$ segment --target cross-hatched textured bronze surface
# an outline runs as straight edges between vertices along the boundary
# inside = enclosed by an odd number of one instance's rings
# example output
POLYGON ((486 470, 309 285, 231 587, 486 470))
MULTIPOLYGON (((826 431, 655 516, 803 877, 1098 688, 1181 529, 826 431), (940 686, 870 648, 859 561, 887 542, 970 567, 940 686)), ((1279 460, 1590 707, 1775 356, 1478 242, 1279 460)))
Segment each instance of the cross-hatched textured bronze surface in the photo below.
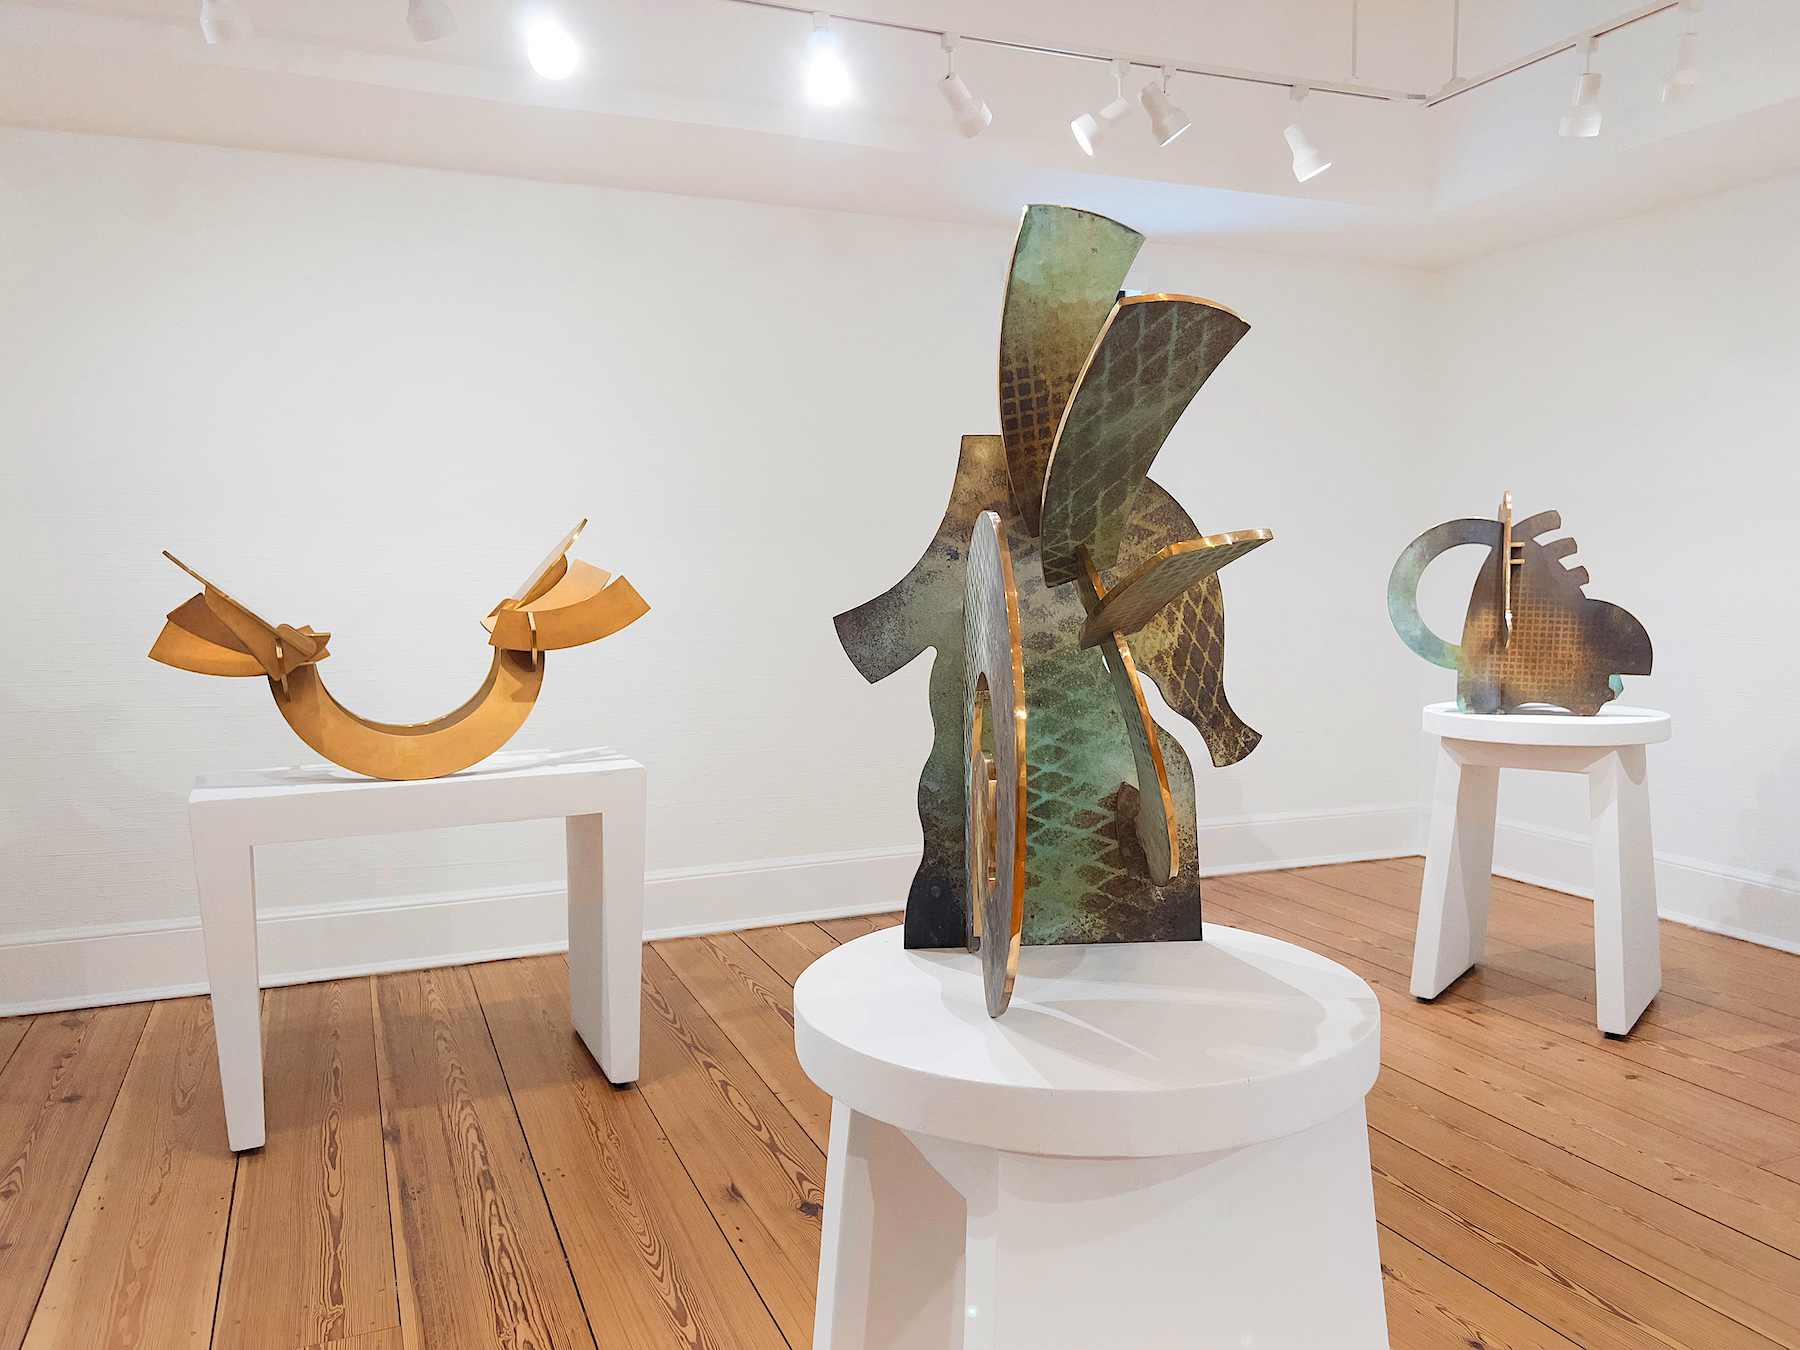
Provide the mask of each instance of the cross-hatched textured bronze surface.
POLYGON ((1003 304, 998 374, 1000 411, 1014 510, 1026 520, 1030 534, 1038 534, 1045 471, 1066 403, 1144 238, 1141 234, 1103 216, 1062 207, 1032 206, 1025 210, 1015 246, 1003 304))
MULTIPOLYGON (((1188 514, 1144 475, 1183 407, 1247 327, 1234 314, 1205 302, 1159 296, 1121 301, 1107 320, 1097 257, 1121 279, 1139 238, 1122 227, 1061 208, 1032 208, 1025 217, 1009 287, 1001 363, 1006 436, 965 436, 950 500, 931 545, 905 578, 881 596, 837 617, 839 637, 864 678, 879 681, 930 647, 937 649, 929 686, 935 738, 918 789, 925 852, 908 897, 905 940, 908 947, 953 946, 967 942, 969 761, 964 722, 966 660, 963 607, 970 535, 979 512, 994 510, 1005 527, 1019 606, 1028 734, 1023 942, 1030 944, 1198 939, 1201 931, 1192 767, 1176 741, 1159 736, 1130 665, 1157 680, 1168 703, 1200 727, 1216 765, 1241 760, 1261 739, 1231 709, 1223 691, 1224 615, 1222 592, 1212 566, 1180 561, 1165 577, 1153 568, 1129 607, 1132 637, 1109 632, 1094 649, 1080 646, 1091 604, 1166 549, 1165 565, 1204 543, 1188 514), (1080 515, 1079 533, 1063 530, 1064 548, 1098 545, 1090 594, 1046 576, 1033 495, 1019 490, 1044 472, 1032 449, 1061 408, 1070 403, 1050 472, 1070 445, 1062 481, 1071 524, 1080 515), (1103 327, 1113 338, 1091 349, 1103 327), (1066 346, 1090 346, 1071 359, 1066 346)), ((1237 557, 1267 536, 1245 531, 1219 549, 1237 557)))
MULTIPOLYGON (((1153 677, 1169 707, 1200 729, 1215 767, 1224 767, 1242 760, 1260 744, 1261 734, 1244 722, 1230 706, 1224 685, 1225 613, 1221 579, 1216 573, 1186 591, 1131 637, 1131 646, 1140 671, 1153 677)), ((1145 479, 1121 544, 1117 571, 1128 575, 1173 540, 1191 539, 1200 533, 1187 512, 1155 480, 1145 479)))
POLYGON ((1399 558, 1390 579, 1389 605, 1398 633, 1425 659, 1458 670, 1458 704, 1465 711, 1487 713, 1512 711, 1529 704, 1547 704, 1590 716, 1618 694, 1617 675, 1651 673, 1653 653, 1649 636, 1637 619, 1619 606, 1585 596, 1586 569, 1566 565, 1576 546, 1568 537, 1541 543, 1538 537, 1561 528, 1560 515, 1548 510, 1512 527, 1511 630, 1505 622, 1508 559, 1502 546, 1503 526, 1499 520, 1466 519, 1446 522, 1418 537, 1399 558), (1472 589, 1460 646, 1449 644, 1428 629, 1417 613, 1417 588, 1424 569, 1432 559, 1458 543, 1487 544, 1489 552, 1472 589))
POLYGON ((1075 580, 1080 571, 1076 550, 1084 545, 1101 568, 1112 568, 1134 498, 1158 452, 1199 388, 1249 328, 1232 312, 1192 298, 1147 295, 1122 299, 1099 340, 1074 394, 1057 437, 1044 487, 1042 533, 1046 580, 1055 585, 1075 580))
POLYGON ((1079 636, 1082 647, 1096 646, 1110 633, 1128 636, 1140 629, 1183 592, 1273 538, 1268 530, 1247 530, 1171 545, 1132 572, 1092 611, 1079 636))

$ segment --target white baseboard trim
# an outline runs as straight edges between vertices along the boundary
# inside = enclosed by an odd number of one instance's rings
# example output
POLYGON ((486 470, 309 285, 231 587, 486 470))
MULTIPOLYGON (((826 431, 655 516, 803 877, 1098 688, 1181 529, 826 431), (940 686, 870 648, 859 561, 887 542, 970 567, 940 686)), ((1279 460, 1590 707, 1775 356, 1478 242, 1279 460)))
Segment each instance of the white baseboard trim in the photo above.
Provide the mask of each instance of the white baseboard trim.
POLYGON ((1414 855, 1423 851, 1426 814, 1421 804, 1407 804, 1301 812, 1271 813, 1198 821, 1198 839, 1201 875, 1221 875, 1414 855))
MULTIPOLYGON (((1800 885, 1792 880, 1658 851, 1655 868, 1659 914, 1667 920, 1786 951, 1800 953, 1800 885)), ((1591 841, 1586 834, 1502 820, 1497 824, 1494 869, 1498 875, 1592 899, 1591 841)))
MULTIPOLYGON (((262 983, 267 987, 349 976, 510 958, 566 950, 566 899, 561 883, 383 898, 340 905, 294 907, 263 913, 259 925, 262 983)), ((894 847, 653 872, 646 877, 646 937, 656 939, 894 910, 902 905, 919 856, 916 846, 894 847)), ((0 942, 0 1016, 202 994, 207 987, 198 917, 153 922, 40 931, 0 942)), ((1381 807, 1271 814, 1198 822, 1202 872, 1211 875, 1405 855, 1420 852, 1424 814, 1418 806, 1381 807)))

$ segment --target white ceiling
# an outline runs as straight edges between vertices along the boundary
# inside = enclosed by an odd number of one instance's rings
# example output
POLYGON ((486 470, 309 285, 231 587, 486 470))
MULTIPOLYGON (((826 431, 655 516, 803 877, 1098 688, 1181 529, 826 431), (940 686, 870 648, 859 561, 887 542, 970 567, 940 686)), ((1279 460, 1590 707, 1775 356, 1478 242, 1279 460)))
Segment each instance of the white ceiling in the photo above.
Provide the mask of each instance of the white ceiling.
MULTIPOLYGON (((259 29, 254 42, 207 48, 197 31, 197 0, 113 0, 28 4, 0 2, 0 122, 408 163, 500 174, 947 220, 1012 224, 1025 201, 1052 200, 1111 212, 1158 236, 1433 266, 1800 168, 1800 7, 1791 0, 1710 0, 1700 19, 1707 84, 1693 105, 1662 106, 1656 94, 1684 21, 1674 12, 1647 19, 1601 44, 1606 128, 1596 140, 1562 140, 1555 129, 1581 60, 1570 53, 1433 108, 1314 94, 1304 120, 1336 167, 1302 186, 1293 181, 1280 133, 1291 109, 1283 90, 1181 76, 1172 91, 1195 127, 1166 149, 1154 147, 1141 113, 1090 161, 1067 134, 1069 118, 1111 97, 1106 67, 965 44, 957 68, 995 111, 992 129, 969 143, 955 136, 934 86, 944 60, 933 38, 839 23, 859 88, 844 110, 813 110, 798 94, 807 19, 716 0, 452 0, 460 31, 437 44, 413 44, 404 26, 405 0, 241 0, 259 29), (541 81, 525 64, 518 30, 530 4, 553 4, 584 49, 584 66, 567 82, 541 81)), ((1348 78, 1351 0, 1294 0, 1252 6, 1229 0, 843 0, 839 12, 1072 48, 1244 67, 1321 80, 1348 78)), ((1451 0, 1360 0, 1360 81, 1433 93, 1450 77, 1451 0)), ((1626 10, 1628 0, 1463 0, 1461 75, 1475 74, 1626 10)))

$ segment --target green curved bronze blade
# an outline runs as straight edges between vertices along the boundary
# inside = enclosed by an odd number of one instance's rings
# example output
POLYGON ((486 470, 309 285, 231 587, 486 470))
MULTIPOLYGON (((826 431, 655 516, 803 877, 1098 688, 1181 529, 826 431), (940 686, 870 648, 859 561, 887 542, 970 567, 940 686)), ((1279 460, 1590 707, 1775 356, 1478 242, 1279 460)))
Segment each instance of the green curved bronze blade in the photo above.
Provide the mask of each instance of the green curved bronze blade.
POLYGON ((1101 334, 1069 400, 1045 476, 1041 528, 1044 578, 1052 586, 1074 581, 1081 574, 1077 550, 1085 545, 1098 568, 1112 568, 1137 494, 1158 452, 1199 388, 1250 327, 1230 310, 1190 296, 1144 295, 1120 299, 1101 334))
POLYGON ((1188 589, 1221 570, 1225 566, 1272 539, 1272 533, 1264 529, 1238 531, 1181 542, 1166 547, 1116 585, 1092 610, 1078 640, 1083 648, 1097 646, 1110 634, 1126 637, 1140 629, 1188 589))
POLYGON ((1388 589, 1388 604, 1391 621, 1404 644, 1430 663, 1451 669, 1463 668, 1463 650, 1430 630, 1419 611, 1417 593, 1425 569, 1437 557, 1452 548, 1467 544, 1479 544, 1498 551, 1502 526, 1494 519, 1465 518, 1444 522, 1419 535, 1402 553, 1391 571, 1388 589))
POLYGON ((1140 233, 1103 216, 1066 207, 1035 205, 1026 208, 1017 237, 1004 299, 999 354, 999 396, 1002 431, 1014 508, 1033 536, 1038 534, 1045 473, 1065 407, 1144 238, 1140 233))

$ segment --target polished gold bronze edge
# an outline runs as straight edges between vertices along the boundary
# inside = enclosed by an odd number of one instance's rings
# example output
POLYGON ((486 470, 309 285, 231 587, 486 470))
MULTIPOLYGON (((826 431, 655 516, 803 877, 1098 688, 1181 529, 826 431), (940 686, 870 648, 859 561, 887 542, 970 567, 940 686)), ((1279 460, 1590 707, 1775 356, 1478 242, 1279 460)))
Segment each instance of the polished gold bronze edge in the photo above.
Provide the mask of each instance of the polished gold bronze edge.
POLYGON ((999 556, 1006 600, 1013 681, 1017 695, 1014 712, 1016 776, 1014 860, 1009 949, 1006 963, 1005 990, 1009 999, 1016 980, 1018 954, 1021 947, 1028 835, 1024 819, 1027 800, 1027 709, 1023 697, 1025 688, 1022 639, 1017 592, 1010 548, 1002 531, 999 536, 999 556))
POLYGON ((1228 314, 1242 322, 1248 322, 1236 311, 1230 307, 1207 298, 1177 293, 1155 292, 1147 292, 1142 294, 1122 296, 1115 303, 1120 306, 1160 301, 1194 303, 1228 314))

